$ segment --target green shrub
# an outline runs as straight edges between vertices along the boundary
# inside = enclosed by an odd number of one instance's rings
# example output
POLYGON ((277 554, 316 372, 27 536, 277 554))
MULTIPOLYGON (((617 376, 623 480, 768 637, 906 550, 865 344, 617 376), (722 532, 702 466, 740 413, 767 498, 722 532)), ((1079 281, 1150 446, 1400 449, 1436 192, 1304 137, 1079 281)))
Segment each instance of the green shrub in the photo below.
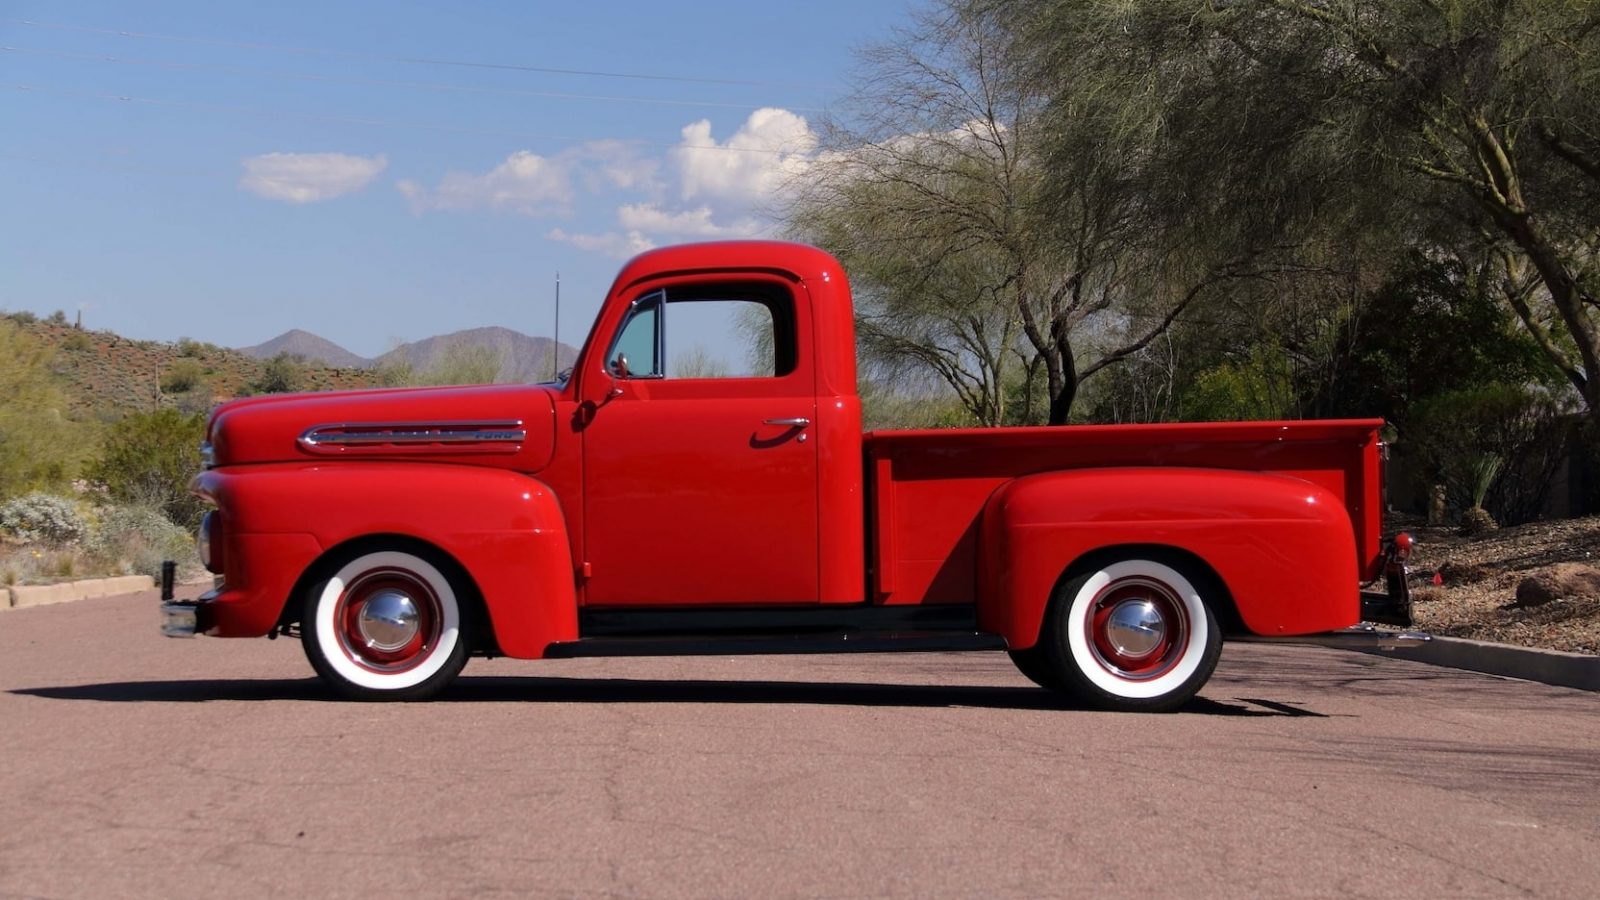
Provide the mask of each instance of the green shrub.
POLYGON ((173 523, 155 507, 135 505, 109 508, 104 514, 88 546, 89 552, 100 561, 105 569, 128 574, 146 574, 159 579, 162 561, 170 559, 178 561, 181 574, 196 574, 199 568, 191 532, 173 523))
POLYGON ((1555 472, 1567 453, 1572 427, 1567 406, 1548 390, 1536 386, 1495 384, 1444 392, 1415 405, 1409 426, 1400 435, 1418 457, 1432 483, 1443 483, 1457 508, 1484 507, 1501 523, 1516 524, 1534 518, 1541 508, 1555 472), (1496 460, 1492 471, 1487 470, 1487 460, 1496 460))
POLYGON ((88 526, 71 500, 49 494, 35 493, 0 504, 0 530, 22 542, 62 546, 80 542, 88 533, 88 526))
POLYGON ((250 392, 259 394, 290 393, 303 390, 306 378, 304 358, 281 351, 265 363, 260 377, 248 385, 250 392))
POLYGON ((185 358, 177 361, 165 372, 160 380, 160 386, 163 393, 174 394, 192 391, 202 383, 204 376, 204 370, 200 363, 193 359, 185 358))
POLYGON ((180 337, 176 344, 176 348, 180 356, 186 358, 200 358, 206 353, 217 349, 215 345, 197 341, 187 337, 180 337))
POLYGON ((80 425, 66 418, 67 400, 54 371, 55 351, 8 320, 0 320, 0 397, 5 399, 0 405, 0 497, 15 496, 35 489, 65 486, 93 441, 80 425))
POLYGON ((1182 418, 1191 421, 1226 421, 1271 420, 1294 417, 1296 410, 1295 383, 1293 365, 1287 354, 1279 347, 1263 344, 1251 347, 1247 358, 1237 362, 1225 362, 1200 374, 1181 399, 1182 418))
POLYGON ((111 426, 106 436, 101 456, 91 468, 91 478, 106 485, 112 497, 129 503, 157 508, 170 520, 191 527, 197 524, 204 509, 202 501, 187 492, 188 481, 201 469, 199 446, 204 437, 206 418, 203 414, 186 414, 170 408, 152 412, 131 414, 111 426))

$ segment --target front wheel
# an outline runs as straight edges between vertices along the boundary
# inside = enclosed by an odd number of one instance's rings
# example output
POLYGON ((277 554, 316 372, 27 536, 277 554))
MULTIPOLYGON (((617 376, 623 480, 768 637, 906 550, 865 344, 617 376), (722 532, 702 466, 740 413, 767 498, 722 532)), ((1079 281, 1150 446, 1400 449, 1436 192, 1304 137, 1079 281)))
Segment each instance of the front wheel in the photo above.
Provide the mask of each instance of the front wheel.
POLYGON ((1211 577, 1179 562, 1140 558, 1126 558, 1102 564, 1068 579, 1055 593, 1042 639, 1049 666, 1067 690, 1093 706, 1114 711, 1170 711, 1190 700, 1211 677, 1221 653, 1221 634, 1210 605, 1219 601, 1221 588, 1211 577))
POLYGON ((320 676, 345 698, 364 700, 414 700, 433 696, 458 675, 467 659, 458 586, 428 559, 399 549, 363 553, 349 559, 307 592, 302 623, 302 643, 308 658, 320 676))

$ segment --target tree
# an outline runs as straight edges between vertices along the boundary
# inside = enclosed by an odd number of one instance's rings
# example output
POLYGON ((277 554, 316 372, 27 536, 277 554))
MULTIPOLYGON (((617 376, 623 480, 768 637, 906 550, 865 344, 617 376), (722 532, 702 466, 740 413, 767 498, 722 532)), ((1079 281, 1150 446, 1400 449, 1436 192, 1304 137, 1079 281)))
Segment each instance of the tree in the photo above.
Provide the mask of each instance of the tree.
POLYGON ((52 371, 55 352, 8 320, 0 320, 0 407, 0 497, 11 497, 35 488, 64 486, 79 464, 84 448, 93 444, 83 434, 84 426, 68 418, 66 398, 52 371))
POLYGON ((802 175, 787 217, 791 233, 834 252, 851 272, 860 308, 858 327, 868 365, 891 374, 919 373, 947 384, 981 424, 1005 422, 1014 372, 1031 388, 1042 369, 1048 422, 1065 423, 1083 379, 1134 354, 1170 326, 1203 289, 1181 248, 1157 246, 1142 237, 1136 160, 1104 156, 1075 167, 1065 180, 1054 178, 1039 155, 1038 117, 1048 98, 1005 51, 1009 33, 1001 17, 979 5, 949 0, 892 43, 866 52, 864 84, 848 105, 851 116, 824 121, 823 153, 802 175))
POLYGON ((494 347, 453 340, 418 377, 417 383, 429 385, 459 385, 492 383, 496 381, 503 365, 503 353, 494 347))
POLYGON ((111 426, 106 436, 101 454, 90 470, 90 478, 106 485, 110 494, 117 499, 158 508, 174 522, 188 526, 197 525, 205 505, 187 491, 188 482, 201 468, 200 445, 204 438, 206 419, 204 414, 186 415, 170 408, 153 411, 129 414, 111 426))
POLYGON ((1017 53, 1028 56, 1042 82, 1052 88, 1090 78, 1102 87, 1099 106, 1085 107, 1057 89, 1044 118, 1053 124, 1052 160, 1069 158, 1085 120, 1129 152, 1145 155, 1165 177, 1151 184, 1150 203, 1169 222, 1190 220, 1247 247, 1274 233, 1284 241, 1379 241, 1495 261, 1495 288, 1548 358, 1584 398, 1591 416, 1600 422, 1600 268, 1600 4, 1504 0, 1165 0, 1112 4, 1083 0, 978 0, 977 6, 1008 15, 1017 53))

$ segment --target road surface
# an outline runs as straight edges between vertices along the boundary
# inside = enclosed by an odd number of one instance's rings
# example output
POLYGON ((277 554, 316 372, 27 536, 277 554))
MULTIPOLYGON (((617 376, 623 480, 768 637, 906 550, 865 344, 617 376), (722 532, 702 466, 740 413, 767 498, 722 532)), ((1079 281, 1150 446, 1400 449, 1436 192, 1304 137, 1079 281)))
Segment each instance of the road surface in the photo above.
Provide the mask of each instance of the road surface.
POLYGON ((1600 695, 1319 648, 1231 644, 1203 696, 1177 715, 1120 715, 1078 710, 1027 683, 1000 653, 473 662, 446 698, 422 705, 337 702, 314 680, 296 642, 161 639, 153 593, 0 612, 0 897, 413 896, 424 897, 1087 896, 1592 897, 1600 880, 1600 695))

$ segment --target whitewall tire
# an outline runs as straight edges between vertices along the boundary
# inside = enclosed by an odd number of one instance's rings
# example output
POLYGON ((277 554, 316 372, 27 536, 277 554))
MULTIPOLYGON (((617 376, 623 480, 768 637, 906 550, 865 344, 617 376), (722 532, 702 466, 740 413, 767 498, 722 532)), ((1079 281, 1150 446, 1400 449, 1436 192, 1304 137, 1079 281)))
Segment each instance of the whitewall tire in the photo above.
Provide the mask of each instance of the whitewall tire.
POLYGON ((1210 604, 1218 602, 1216 580, 1176 560, 1124 558, 1100 562, 1068 579, 1054 596, 1042 640, 1050 667, 1066 689, 1097 708, 1126 711, 1167 711, 1186 703, 1208 681, 1221 654, 1221 633, 1210 604))
POLYGON ((317 581, 306 594, 301 636, 306 654, 319 675, 342 695, 354 699, 421 699, 437 693, 459 673, 466 660, 460 589, 439 567, 415 553, 388 549, 361 553, 340 564, 327 578, 317 581))

